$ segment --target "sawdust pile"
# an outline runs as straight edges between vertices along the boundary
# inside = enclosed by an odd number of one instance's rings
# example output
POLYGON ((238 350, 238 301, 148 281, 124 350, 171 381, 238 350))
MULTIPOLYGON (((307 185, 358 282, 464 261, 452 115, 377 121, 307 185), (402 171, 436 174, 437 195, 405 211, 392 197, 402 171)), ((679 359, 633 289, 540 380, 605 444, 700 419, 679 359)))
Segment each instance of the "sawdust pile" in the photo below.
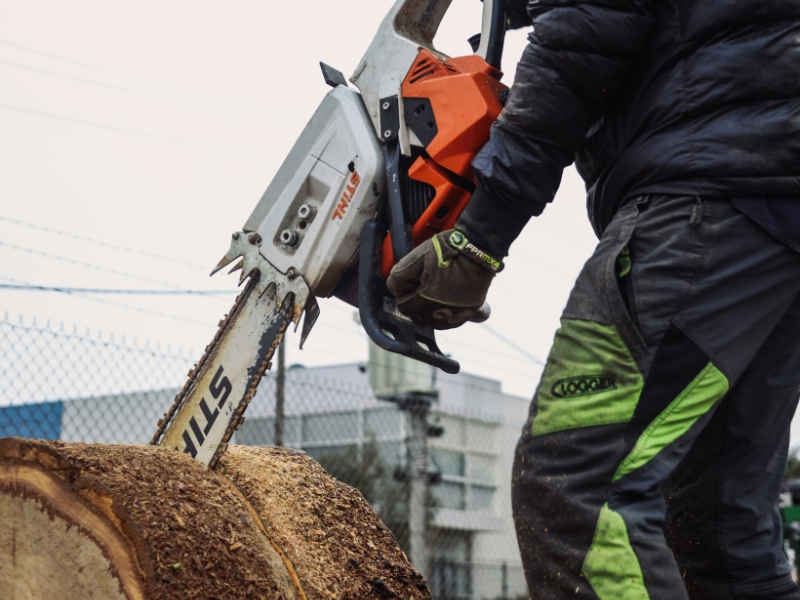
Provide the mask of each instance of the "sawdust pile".
POLYGON ((154 446, 86 445, 7 438, 0 440, 0 599, 29 593, 31 598, 59 597, 66 600, 88 597, 179 600, 210 599, 352 600, 394 598, 431 598, 424 581, 409 563, 392 536, 358 491, 333 479, 318 464, 303 453, 285 449, 230 446, 216 474, 193 462, 187 455, 154 446))

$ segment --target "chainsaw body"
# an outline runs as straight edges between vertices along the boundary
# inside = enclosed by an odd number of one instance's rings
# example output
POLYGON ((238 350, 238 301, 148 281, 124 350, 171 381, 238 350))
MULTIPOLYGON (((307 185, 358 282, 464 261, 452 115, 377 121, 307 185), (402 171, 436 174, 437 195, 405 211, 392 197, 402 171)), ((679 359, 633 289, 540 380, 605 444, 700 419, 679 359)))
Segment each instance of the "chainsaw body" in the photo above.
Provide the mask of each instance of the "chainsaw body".
POLYGON ((328 93, 246 223, 243 231, 258 233, 263 241, 259 253, 282 273, 292 269, 301 275, 315 296, 337 296, 358 307, 365 330, 380 347, 412 357, 454 373, 459 365, 439 350, 432 330, 415 326, 397 311, 392 296, 384 285, 393 264, 429 237, 453 227, 475 188, 471 160, 488 139, 490 128, 502 109, 502 74, 481 52, 498 54, 496 43, 491 47, 492 16, 502 15, 496 2, 485 1, 484 31, 476 54, 452 59, 434 49, 432 39, 451 2, 399 0, 385 17, 375 38, 350 79, 360 93, 349 88, 340 73, 323 64, 323 72, 334 89, 328 93))
POLYGON ((490 127, 502 109, 505 87, 500 82, 499 62, 506 25, 500 0, 485 0, 480 41, 473 38, 475 54, 451 59, 435 49, 431 43, 451 0, 396 0, 350 80, 359 91, 352 90, 341 73, 321 63, 326 82, 332 86, 241 230, 233 234, 230 248, 211 274, 233 262, 247 284, 167 413, 160 421, 152 442, 190 454, 195 460, 214 468, 233 432, 244 421, 244 412, 288 326, 304 315, 301 348, 320 312, 316 297, 336 296, 358 307, 364 329, 379 347, 428 363, 449 373, 458 373, 459 363, 440 352, 432 329, 420 327, 399 313, 385 281, 392 266, 430 236, 454 226, 476 186, 470 161, 489 138, 490 127))

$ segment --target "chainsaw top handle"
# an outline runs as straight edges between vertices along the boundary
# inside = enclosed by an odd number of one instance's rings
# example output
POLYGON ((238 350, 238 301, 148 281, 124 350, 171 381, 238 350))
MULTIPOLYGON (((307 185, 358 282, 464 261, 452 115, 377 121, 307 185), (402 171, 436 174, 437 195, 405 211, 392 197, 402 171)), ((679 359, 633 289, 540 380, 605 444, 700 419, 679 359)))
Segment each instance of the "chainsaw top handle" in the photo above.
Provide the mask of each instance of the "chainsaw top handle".
MULTIPOLYGON (((393 24, 396 34, 431 50, 436 50, 431 44, 445 15, 453 0, 398 0, 390 13, 394 15, 393 24)), ((500 69, 506 26, 506 15, 505 4, 507 0, 481 0, 483 4, 480 38, 474 52, 495 68, 500 69)))

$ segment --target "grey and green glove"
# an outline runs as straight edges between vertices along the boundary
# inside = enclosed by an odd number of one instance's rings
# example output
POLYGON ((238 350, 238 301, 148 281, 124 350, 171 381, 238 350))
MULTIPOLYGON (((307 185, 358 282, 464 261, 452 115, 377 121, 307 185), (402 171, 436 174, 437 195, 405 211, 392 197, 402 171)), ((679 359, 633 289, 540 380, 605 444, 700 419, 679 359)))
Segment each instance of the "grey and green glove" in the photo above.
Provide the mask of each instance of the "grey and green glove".
POLYGON ((464 234, 456 230, 450 230, 441 233, 422 243, 393 267, 387 280, 387 286, 397 300, 398 310, 419 325, 442 330, 458 327, 470 319, 483 305, 490 285, 495 275, 503 269, 503 262, 487 254, 468 241, 464 234))

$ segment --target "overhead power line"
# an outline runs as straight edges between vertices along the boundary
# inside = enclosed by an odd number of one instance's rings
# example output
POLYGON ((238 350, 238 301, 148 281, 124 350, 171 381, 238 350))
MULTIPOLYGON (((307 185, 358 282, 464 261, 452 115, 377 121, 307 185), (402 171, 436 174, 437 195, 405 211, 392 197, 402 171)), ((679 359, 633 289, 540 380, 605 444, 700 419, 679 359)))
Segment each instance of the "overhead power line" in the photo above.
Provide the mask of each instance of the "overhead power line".
POLYGON ((184 89, 124 73, 68 58, 59 55, 9 41, 0 39, 0 44, 59 61, 75 65, 117 77, 146 84, 151 86, 185 95, 204 99, 233 106, 237 106, 266 114, 263 108, 254 105, 184 89))
POLYGON ((186 104, 208 109, 249 116, 262 119, 289 121, 301 123, 304 121, 295 117, 283 116, 265 113, 261 114, 253 111, 219 106, 205 102, 200 102, 132 88, 71 75, 12 61, 0 59, 0 65, 6 66, 87 84, 123 92, 177 103, 186 104))
MULTIPOLYGON (((187 318, 180 316, 144 308, 123 303, 95 297, 72 291, 67 288, 55 290, 63 293, 95 302, 123 308, 144 314, 148 314, 174 321, 178 321, 190 324, 197 325, 207 328, 209 327, 209 323, 187 318)), ((3 279, 22 285, 27 285, 32 286, 36 284, 8 277, 2 276, 3 279)))
POLYGON ((236 290, 155 290, 133 289, 113 289, 91 288, 80 288, 53 286, 45 286, 33 284, 0 284, 0 289, 28 291, 62 292, 69 293, 94 294, 137 295, 215 295, 224 294, 228 295, 233 294, 236 290))
POLYGON ((30 109, 8 104, 0 103, 0 108, 7 110, 48 118, 81 125, 144 137, 199 147, 230 152, 247 154, 257 156, 277 158, 277 154, 273 153, 261 152, 189 140, 131 129, 123 128, 46 112, 30 109))
POLYGON ((525 356, 532 361, 544 367, 545 362, 540 359, 519 346, 515 343, 507 338, 485 323, 480 324, 489 332, 509 346, 525 356))
POLYGON ((118 245, 87 237, 77 235, 63 231, 32 223, 11 218, 0 216, 0 221, 22 226, 67 238, 89 243, 119 251, 143 256, 202 271, 207 273, 211 271, 207 266, 203 266, 183 261, 137 249, 118 245))
MULTIPOLYGON (((521 356, 517 348, 513 348, 513 354, 504 352, 500 352, 494 349, 489 349, 485 346, 481 346, 464 342, 463 340, 459 340, 458 347, 473 350, 485 356, 490 356, 494 358, 505 358, 519 362, 526 363, 531 360, 529 356, 521 356)), ((327 302, 322 308, 324 313, 331 309, 351 316, 356 309, 348 304, 341 302, 327 302)), ((368 335, 360 324, 356 332, 341 326, 335 326, 324 320, 319 320, 320 326, 329 329, 335 329, 345 333, 354 335, 359 334, 363 339, 368 339, 368 335)), ((516 374, 523 374, 517 370, 516 374)))
MULTIPOLYGON (((98 271, 128 278, 146 283, 160 285, 175 290, 185 290, 179 286, 161 281, 148 278, 111 268, 105 267, 91 263, 75 260, 39 250, 5 242, 0 241, 0 247, 5 247, 50 259, 98 271)), ((200 291, 199 295, 207 297, 213 297, 200 291)))

